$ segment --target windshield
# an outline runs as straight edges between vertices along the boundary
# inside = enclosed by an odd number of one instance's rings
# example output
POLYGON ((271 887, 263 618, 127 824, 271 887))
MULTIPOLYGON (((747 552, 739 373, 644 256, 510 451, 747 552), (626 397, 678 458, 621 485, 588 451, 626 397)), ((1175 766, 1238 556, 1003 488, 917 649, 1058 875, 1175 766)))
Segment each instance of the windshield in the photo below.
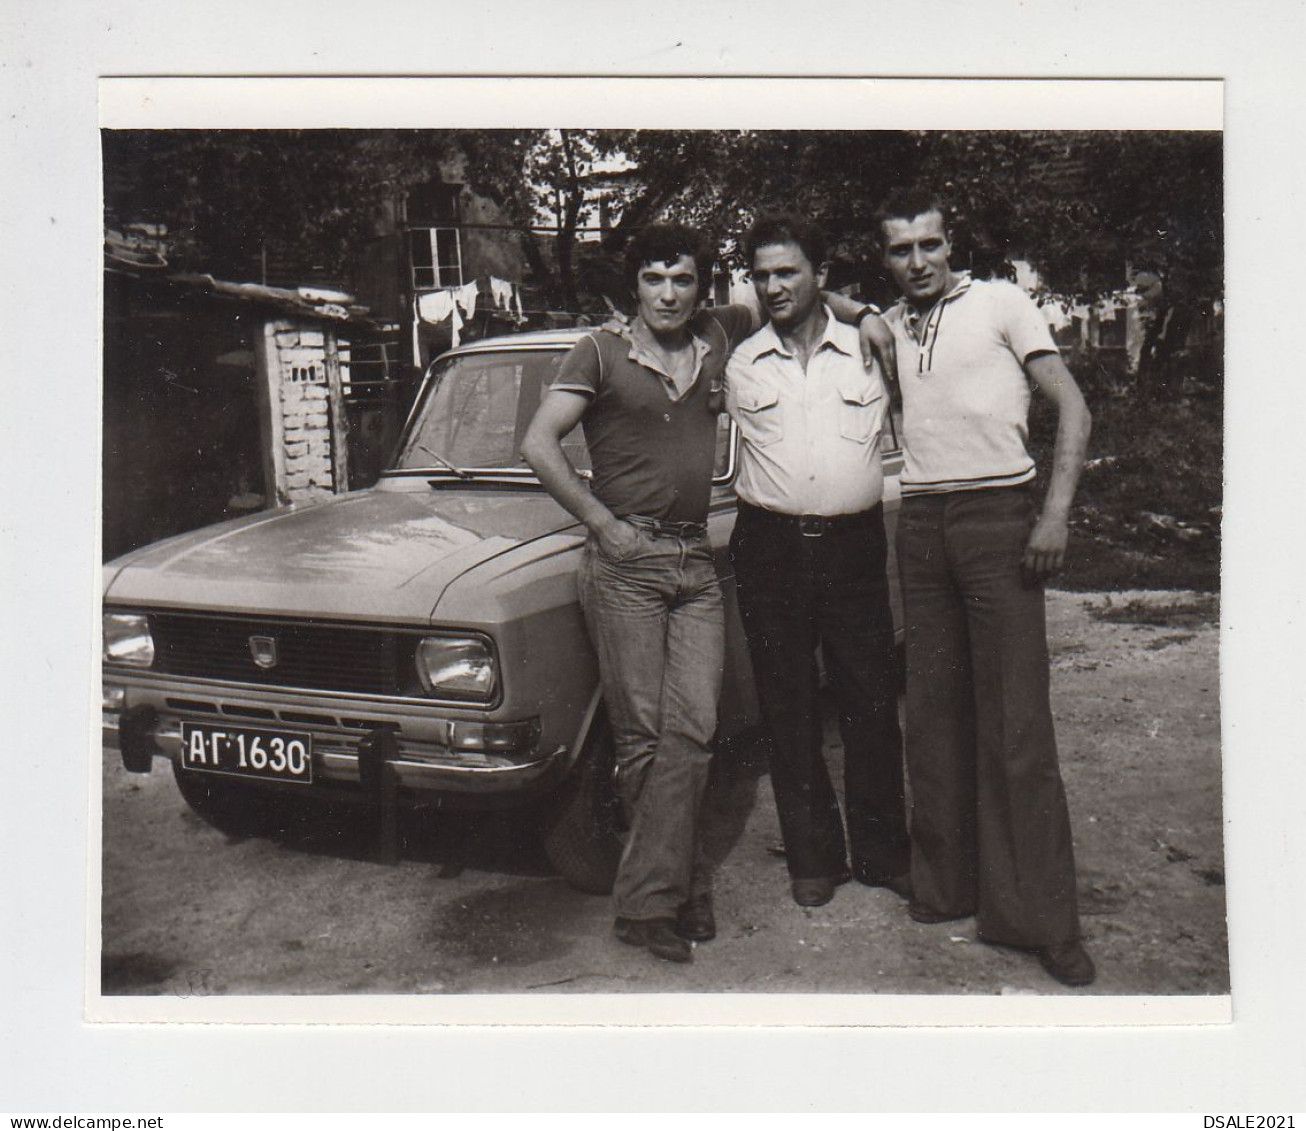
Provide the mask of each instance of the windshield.
MULTIPOLYGON (((394 470, 464 472, 487 469, 526 468, 520 454, 521 441, 543 395, 565 357, 565 351, 514 349, 461 355, 437 364, 427 381, 392 466, 394 470)), ((562 448, 576 470, 588 470, 591 462, 579 426, 563 440, 562 448)))

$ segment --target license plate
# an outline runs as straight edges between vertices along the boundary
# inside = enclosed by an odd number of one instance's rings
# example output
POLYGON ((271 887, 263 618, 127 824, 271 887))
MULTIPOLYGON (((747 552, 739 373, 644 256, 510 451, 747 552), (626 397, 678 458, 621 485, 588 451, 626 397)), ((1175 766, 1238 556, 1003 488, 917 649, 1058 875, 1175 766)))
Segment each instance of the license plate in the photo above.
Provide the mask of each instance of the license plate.
POLYGON ((181 759, 184 769, 252 778, 307 783, 312 781, 312 761, 311 738, 310 734, 204 724, 182 723, 182 742, 181 759))

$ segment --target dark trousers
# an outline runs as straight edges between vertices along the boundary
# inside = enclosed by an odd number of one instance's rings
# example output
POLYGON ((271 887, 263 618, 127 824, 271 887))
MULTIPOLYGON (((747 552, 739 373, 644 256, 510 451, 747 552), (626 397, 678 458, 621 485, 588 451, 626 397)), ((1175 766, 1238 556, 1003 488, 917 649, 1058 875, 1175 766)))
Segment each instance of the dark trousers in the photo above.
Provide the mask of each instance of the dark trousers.
POLYGON ((880 505, 851 521, 836 521, 818 537, 804 535, 798 525, 742 503, 730 548, 740 607, 764 719, 771 733, 770 775, 792 878, 833 877, 845 870, 850 849, 853 869, 867 881, 885 880, 907 872, 909 857, 892 620, 885 571, 886 539, 880 505), (821 646, 830 686, 837 703, 843 748, 847 844, 837 799, 822 755, 816 650, 821 646))
POLYGON ((1027 488, 1002 488, 911 497, 902 502, 897 537, 906 626, 907 672, 907 767, 912 789, 912 878, 916 900, 940 913, 976 914, 978 934, 987 941, 1033 947, 1059 944, 1079 937, 1072 840, 1051 715, 1043 588, 1023 585, 1019 565, 1037 513, 1027 488))

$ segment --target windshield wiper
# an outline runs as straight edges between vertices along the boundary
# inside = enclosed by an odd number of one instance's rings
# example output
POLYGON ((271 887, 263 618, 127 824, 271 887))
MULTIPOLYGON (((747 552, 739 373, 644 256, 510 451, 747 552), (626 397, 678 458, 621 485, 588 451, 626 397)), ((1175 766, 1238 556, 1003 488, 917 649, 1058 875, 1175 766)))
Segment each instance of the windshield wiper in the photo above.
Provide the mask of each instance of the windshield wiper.
POLYGON ((469 479, 473 477, 470 472, 457 466, 419 441, 415 446, 422 451, 434 458, 441 467, 453 473, 461 479, 469 479))

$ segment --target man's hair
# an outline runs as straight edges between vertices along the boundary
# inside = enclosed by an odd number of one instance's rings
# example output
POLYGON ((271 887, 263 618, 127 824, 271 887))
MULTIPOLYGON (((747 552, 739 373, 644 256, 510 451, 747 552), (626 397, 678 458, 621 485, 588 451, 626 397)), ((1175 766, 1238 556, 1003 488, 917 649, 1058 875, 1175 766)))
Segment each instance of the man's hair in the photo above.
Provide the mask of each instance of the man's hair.
POLYGON ((876 230, 881 232, 883 223, 890 219, 910 220, 936 210, 943 218, 945 229, 951 230, 950 208, 942 195, 928 185, 918 184, 898 187, 890 190, 875 215, 876 230))
POLYGON ((812 265, 813 269, 818 269, 826 261, 828 241, 825 233, 816 223, 791 213, 776 213, 762 216, 750 227, 744 238, 743 244, 746 261, 751 265, 754 261, 758 248, 777 244, 792 243, 799 247, 812 265))
POLYGON ((696 264, 700 295, 706 294, 711 286, 713 265, 717 250, 712 241, 701 230, 679 223, 654 223, 638 230, 626 248, 627 277, 637 279, 644 264, 674 264, 683 256, 690 256, 696 264))

